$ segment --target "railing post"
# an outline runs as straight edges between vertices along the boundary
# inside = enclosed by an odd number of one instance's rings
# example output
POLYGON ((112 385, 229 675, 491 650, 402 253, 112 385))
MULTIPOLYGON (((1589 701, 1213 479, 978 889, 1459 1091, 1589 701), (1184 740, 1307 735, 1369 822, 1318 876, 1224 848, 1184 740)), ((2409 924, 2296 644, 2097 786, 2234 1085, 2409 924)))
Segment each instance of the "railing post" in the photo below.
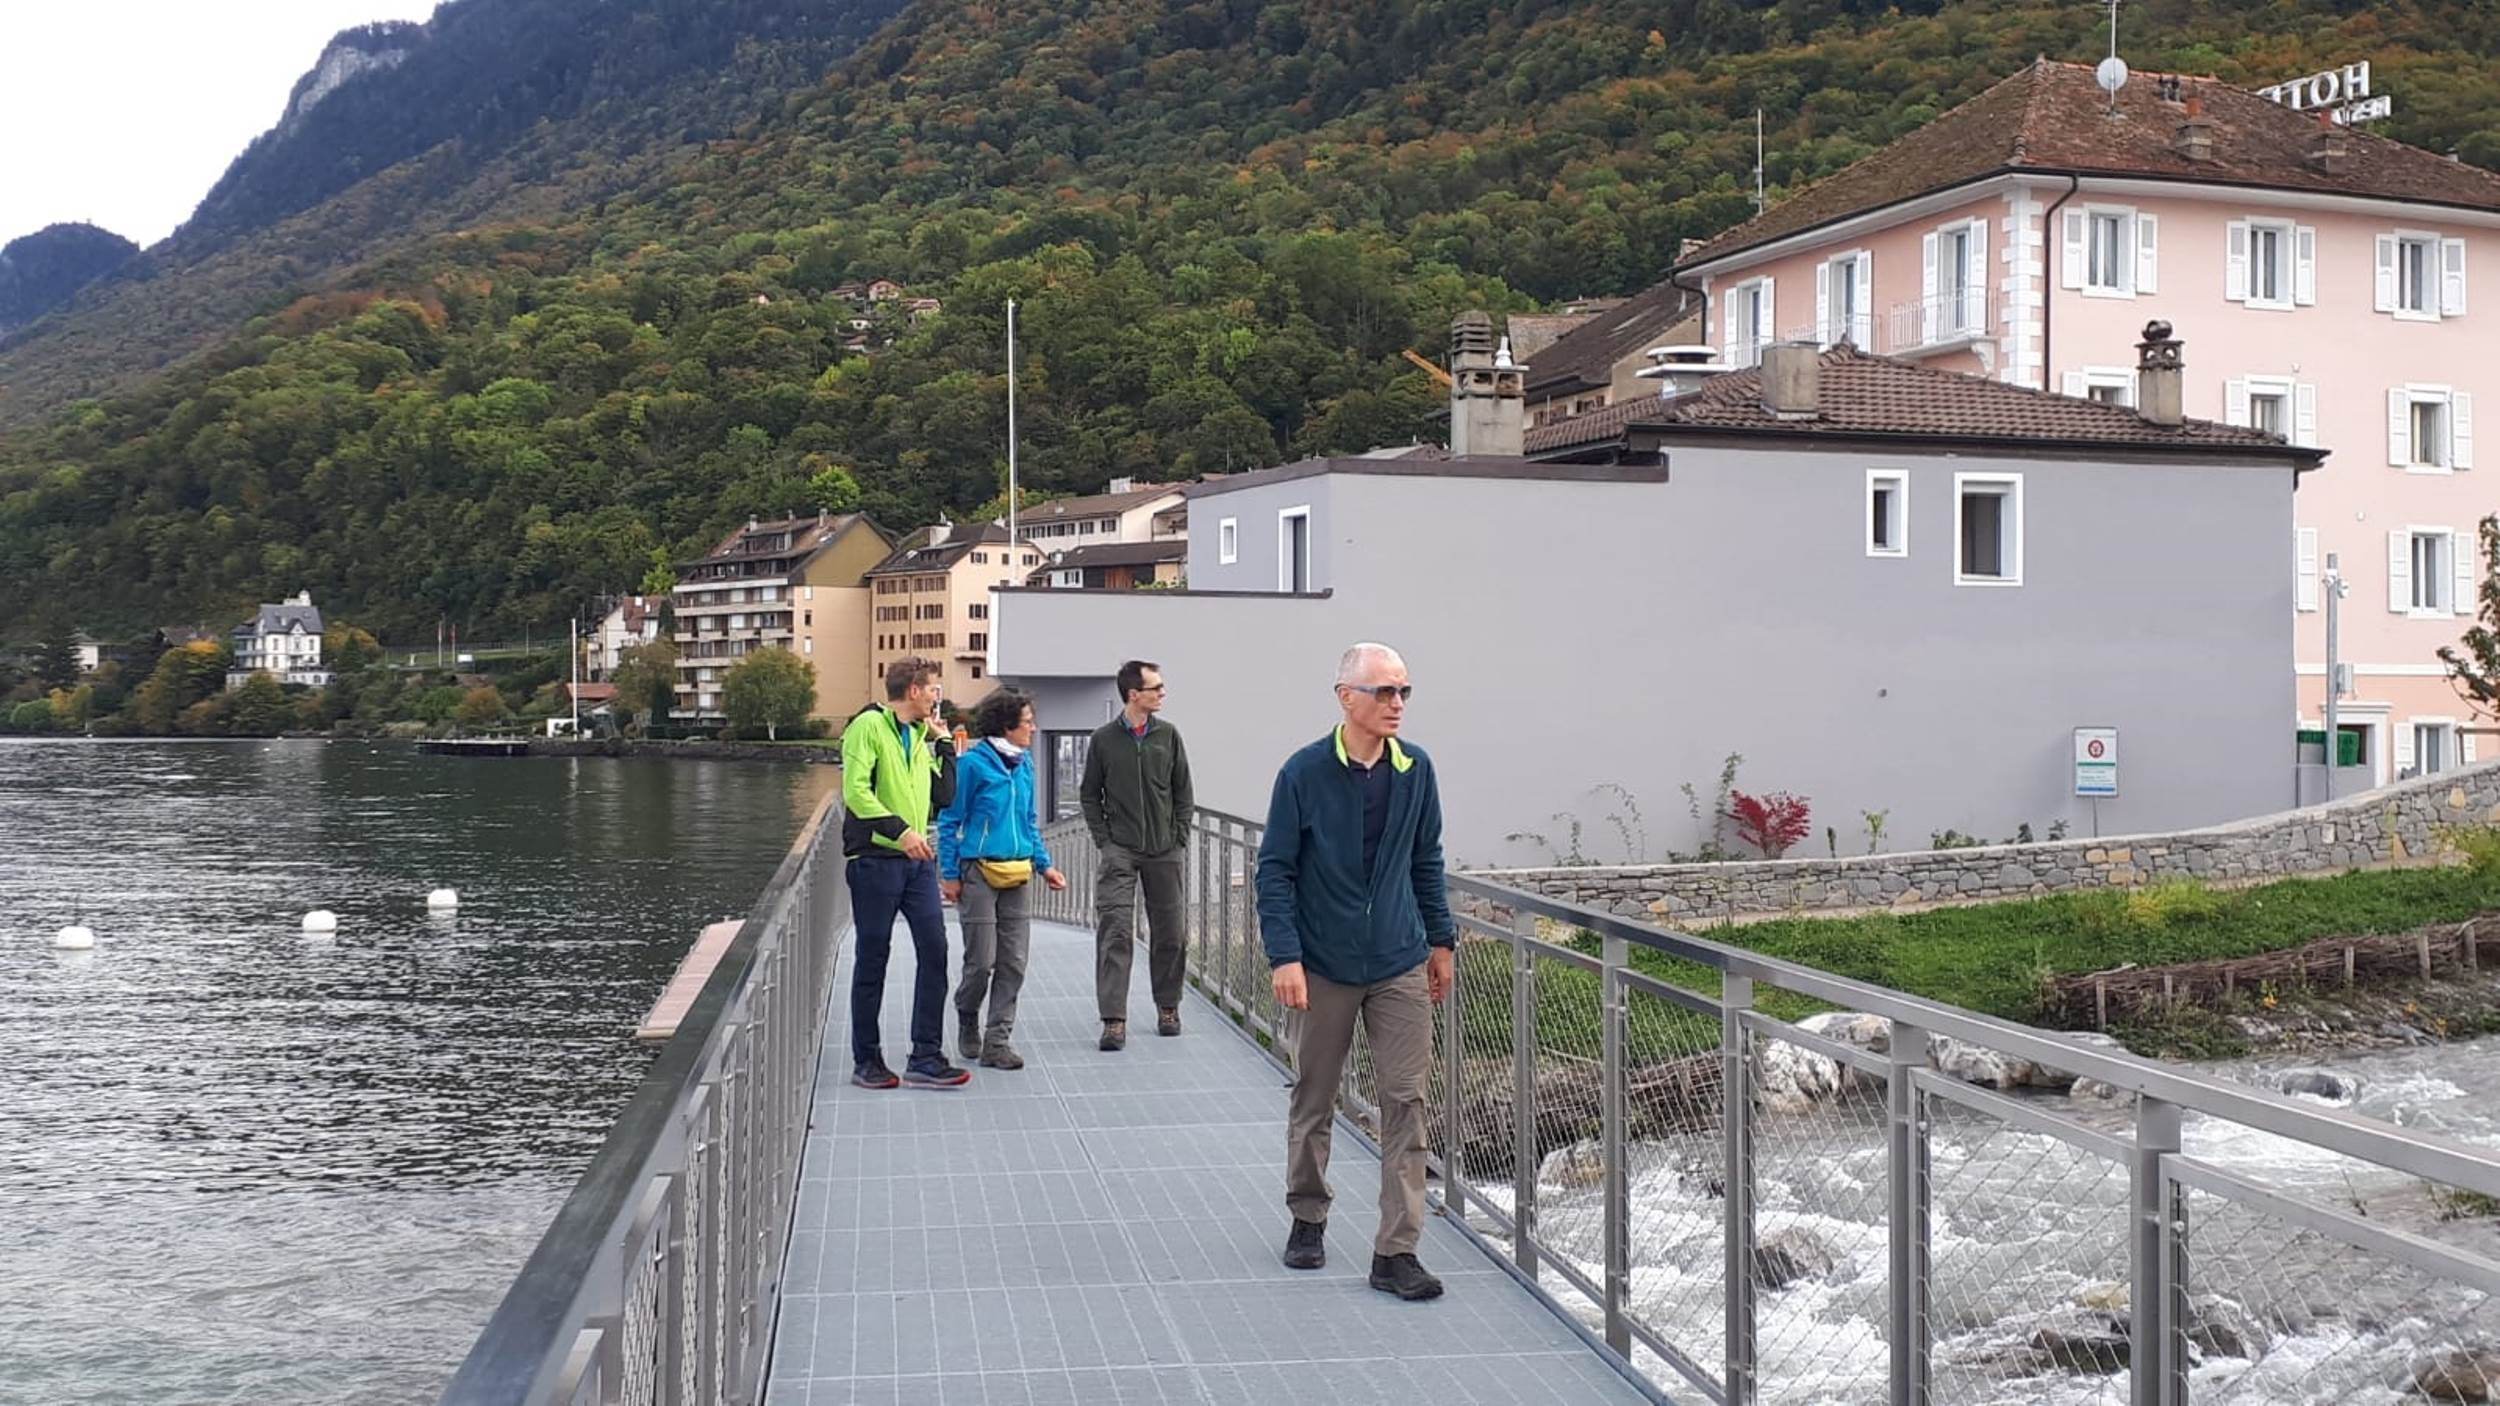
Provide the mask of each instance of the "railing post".
POLYGON ((1604 1333, 1609 1346, 1628 1358, 1631 1350, 1630 1327, 1626 1312, 1630 1266, 1627 1075, 1628 1051, 1628 988, 1622 978, 1629 962, 1629 943, 1624 939, 1610 934, 1602 939, 1601 998, 1601 1135, 1604 1211, 1604 1333))
POLYGON ((1465 1220, 1467 1191, 1463 1157, 1465 1142, 1461 1100, 1464 1064, 1463 987, 1460 980, 1461 966, 1458 959, 1465 940, 1463 928, 1454 940, 1452 952, 1452 979, 1442 1014, 1443 1061, 1442 1134, 1444 1209, 1462 1224, 1465 1220))
POLYGON ((1252 1007, 1246 982, 1248 968, 1243 959, 1245 954, 1237 951, 1242 926, 1232 881, 1235 852, 1238 843, 1234 832, 1235 828, 1229 821, 1221 823, 1218 856, 1219 865, 1218 880, 1222 903, 1223 985, 1226 999, 1246 1028, 1252 1007))
POLYGON ((1533 1280, 1539 1273, 1536 1240, 1539 1152, 1536 1131, 1538 1108, 1536 1079, 1535 960, 1529 941, 1536 933, 1536 916, 1523 910, 1514 910, 1512 929, 1512 1044, 1513 1050, 1514 1224, 1513 1255, 1519 1269, 1533 1280))
POLYGON ((721 1365, 725 1357, 722 1314, 728 1243, 726 1143, 726 1081, 717 1074, 704 1082, 695 1134, 706 1148, 702 1176, 690 1189, 702 1201, 700 1233, 694 1267, 698 1276, 698 1301, 696 1397, 699 1402, 712 1403, 724 1399, 721 1365))
POLYGON ((657 1317, 656 1330, 659 1334, 655 1401, 662 1406, 689 1406, 686 1395, 687 1375, 688 1324, 684 1320, 693 1271, 694 1257, 687 1210, 691 1177, 680 1173, 663 1176, 667 1188, 663 1207, 668 1226, 660 1274, 660 1293, 664 1310, 657 1317))
POLYGON ((1753 979, 1731 973, 1724 978, 1722 994, 1723 1027, 1722 1042, 1724 1164, 1722 1177, 1725 1224, 1725 1401, 1731 1406, 1748 1406, 1756 1400, 1754 1162, 1752 1139, 1752 1077, 1748 1034, 1742 1016, 1753 1007, 1753 979))
POLYGON ((2185 1401, 2185 1357, 2180 1340, 2185 1318, 2177 1299, 2184 1296, 2184 1246, 2175 1230, 2163 1159, 2181 1149, 2181 1110, 2175 1104, 2139 1096, 2131 1171, 2130 1399, 2133 1406, 2178 1406, 2185 1401))
POLYGON ((1888 1239, 1890 1256, 1888 1337, 1891 1353, 1890 1400, 1898 1406, 1923 1406, 1930 1398, 1931 1332, 1929 1316, 1931 1251, 1929 1129, 1914 1076, 1928 1065, 1928 1036, 1924 1030, 1896 1020, 1891 1030, 1887 1084, 1889 1131, 1888 1181, 1890 1204, 1888 1239))

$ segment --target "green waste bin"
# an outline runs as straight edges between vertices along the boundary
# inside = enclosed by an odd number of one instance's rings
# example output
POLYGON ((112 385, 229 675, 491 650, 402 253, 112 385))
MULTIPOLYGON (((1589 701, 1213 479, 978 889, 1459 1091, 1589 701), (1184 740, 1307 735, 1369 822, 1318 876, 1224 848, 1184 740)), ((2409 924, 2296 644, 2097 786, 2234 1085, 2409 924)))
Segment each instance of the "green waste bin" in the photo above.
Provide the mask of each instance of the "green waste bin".
MULTIPOLYGON (((2344 767, 2353 767, 2361 764, 2362 734, 2356 731, 2340 730, 2337 764, 2344 767)), ((2324 733, 2322 729, 2298 729, 2296 740, 2298 745, 2324 745, 2324 733)))

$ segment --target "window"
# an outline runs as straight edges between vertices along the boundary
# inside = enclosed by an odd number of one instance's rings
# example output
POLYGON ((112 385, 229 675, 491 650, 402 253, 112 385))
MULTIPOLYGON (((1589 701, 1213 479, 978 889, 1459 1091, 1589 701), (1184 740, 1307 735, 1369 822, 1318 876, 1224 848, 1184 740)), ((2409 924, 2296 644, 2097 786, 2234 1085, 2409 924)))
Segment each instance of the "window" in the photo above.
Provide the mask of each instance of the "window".
POLYGON ((1867 475, 1866 534, 1866 552, 1868 556, 1901 557, 1907 556, 1907 479, 1904 473, 1870 470, 1867 475))
POLYGON ((2376 237, 2375 307, 2402 320, 2432 321, 2465 315, 2466 309, 2465 247, 2461 238, 2444 238, 2432 232, 2400 230, 2376 237))
POLYGON ((2449 770, 2454 764, 2454 724, 2443 720, 2417 720, 2411 725, 2412 761, 2412 774, 2426 776, 2449 770))
POLYGON ((1839 255, 1823 264, 1818 275, 1818 338, 1827 347, 1846 341, 1862 349, 1871 349, 1871 254, 1862 250, 1839 255))
POLYGON ((808 627, 812 628, 812 610, 803 612, 803 624, 808 627))
POLYGON ((2021 477, 1956 474, 1956 585, 2019 585, 2022 577, 2021 477))
POLYGON ((2126 207, 2092 206, 2064 211, 2062 235, 2062 285, 2093 296, 2128 297, 2156 292, 2157 217, 2126 207))
POLYGON ((986 650, 988 643, 988 636, 986 632, 972 632, 967 637, 967 651, 979 651, 986 650))
POLYGON ((1279 591, 1297 594, 1308 593, 1311 589, 1309 507, 1305 505, 1279 511, 1279 591))
POLYGON ((976 551, 970 554, 970 562, 976 565, 986 565, 990 561, 987 552, 976 551))
POLYGON ((983 664, 977 660, 970 664, 970 677, 977 681, 983 677, 983 664))
POLYGON ((802 652, 806 654, 812 655, 813 649, 813 640, 812 636, 802 638, 802 652))
POLYGON ((988 616, 988 608, 986 603, 976 603, 967 606, 967 618, 974 620, 986 620, 988 616))
POLYGON ((2294 444, 2315 445, 2317 402, 2315 383, 2301 383, 2281 376, 2252 376, 2226 381, 2224 418, 2228 424, 2258 428, 2294 444))
POLYGON ((2257 308, 2284 309, 2315 303, 2316 229, 2280 221, 2246 220, 2227 224, 2226 298, 2257 308))
POLYGON ((1723 304, 1723 354, 1730 366, 1748 367, 1759 363, 1761 348, 1774 338, 1774 287, 1770 279, 1756 279, 1736 285, 1728 291, 1723 304))
POLYGON ((1224 518, 1219 522, 1218 539, 1219 564, 1234 564, 1238 558, 1238 524, 1236 518, 1224 518))
POLYGON ((2281 227, 2272 225, 2251 225, 2249 233, 2248 296, 2251 303, 2288 304, 2288 241, 2281 227))
POLYGON ((2127 225, 2123 215, 2116 212, 2098 211, 2089 213, 2086 288, 2123 293, 2128 287, 2125 265, 2131 252, 2127 225))
POLYGON ((2388 456, 2390 465, 2419 473, 2472 469, 2474 461, 2472 402, 2470 394, 2435 385, 2409 385, 2388 390, 2388 456))
POLYGON ((1081 569, 1062 569, 1052 572, 1051 583, 1054 588, 1081 588, 1083 584, 1083 573, 1081 569))
POLYGON ((2132 406, 2135 401, 2137 378, 2135 373, 2123 367, 2084 367, 2065 373, 2063 388, 2067 395, 2115 406, 2132 406))
POLYGON ((2444 529, 2413 528, 2391 534, 2390 592, 2392 609, 2418 616, 2453 614, 2454 534, 2444 529))

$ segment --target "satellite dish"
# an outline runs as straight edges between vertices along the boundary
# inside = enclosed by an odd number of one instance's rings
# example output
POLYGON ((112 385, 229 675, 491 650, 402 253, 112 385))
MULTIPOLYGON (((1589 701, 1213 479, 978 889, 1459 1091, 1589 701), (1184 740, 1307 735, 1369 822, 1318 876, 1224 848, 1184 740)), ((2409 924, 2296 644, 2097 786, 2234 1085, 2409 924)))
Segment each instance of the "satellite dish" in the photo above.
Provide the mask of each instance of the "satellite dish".
POLYGON ((2124 60, 2114 55, 2100 62, 2095 71, 2096 82, 2104 91, 2114 96, 2128 81, 2130 70, 2124 60))

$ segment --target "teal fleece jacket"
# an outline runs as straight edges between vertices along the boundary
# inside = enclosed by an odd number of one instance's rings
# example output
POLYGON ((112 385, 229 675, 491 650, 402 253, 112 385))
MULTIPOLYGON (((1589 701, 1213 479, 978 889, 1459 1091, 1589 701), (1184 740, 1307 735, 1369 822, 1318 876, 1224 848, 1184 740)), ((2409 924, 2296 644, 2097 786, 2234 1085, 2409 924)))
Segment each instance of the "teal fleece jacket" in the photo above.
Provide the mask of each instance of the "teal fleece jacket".
POLYGON ((1363 799, 1361 779, 1347 763, 1340 732, 1334 732, 1289 756, 1276 778, 1258 859, 1256 887, 1262 942, 1271 967, 1296 962, 1337 985, 1367 985, 1401 975, 1424 962, 1431 946, 1455 946, 1455 922, 1447 900, 1440 805, 1433 765, 1424 751, 1391 738, 1384 758, 1392 768, 1389 809, 1371 873, 1363 873, 1363 799))

